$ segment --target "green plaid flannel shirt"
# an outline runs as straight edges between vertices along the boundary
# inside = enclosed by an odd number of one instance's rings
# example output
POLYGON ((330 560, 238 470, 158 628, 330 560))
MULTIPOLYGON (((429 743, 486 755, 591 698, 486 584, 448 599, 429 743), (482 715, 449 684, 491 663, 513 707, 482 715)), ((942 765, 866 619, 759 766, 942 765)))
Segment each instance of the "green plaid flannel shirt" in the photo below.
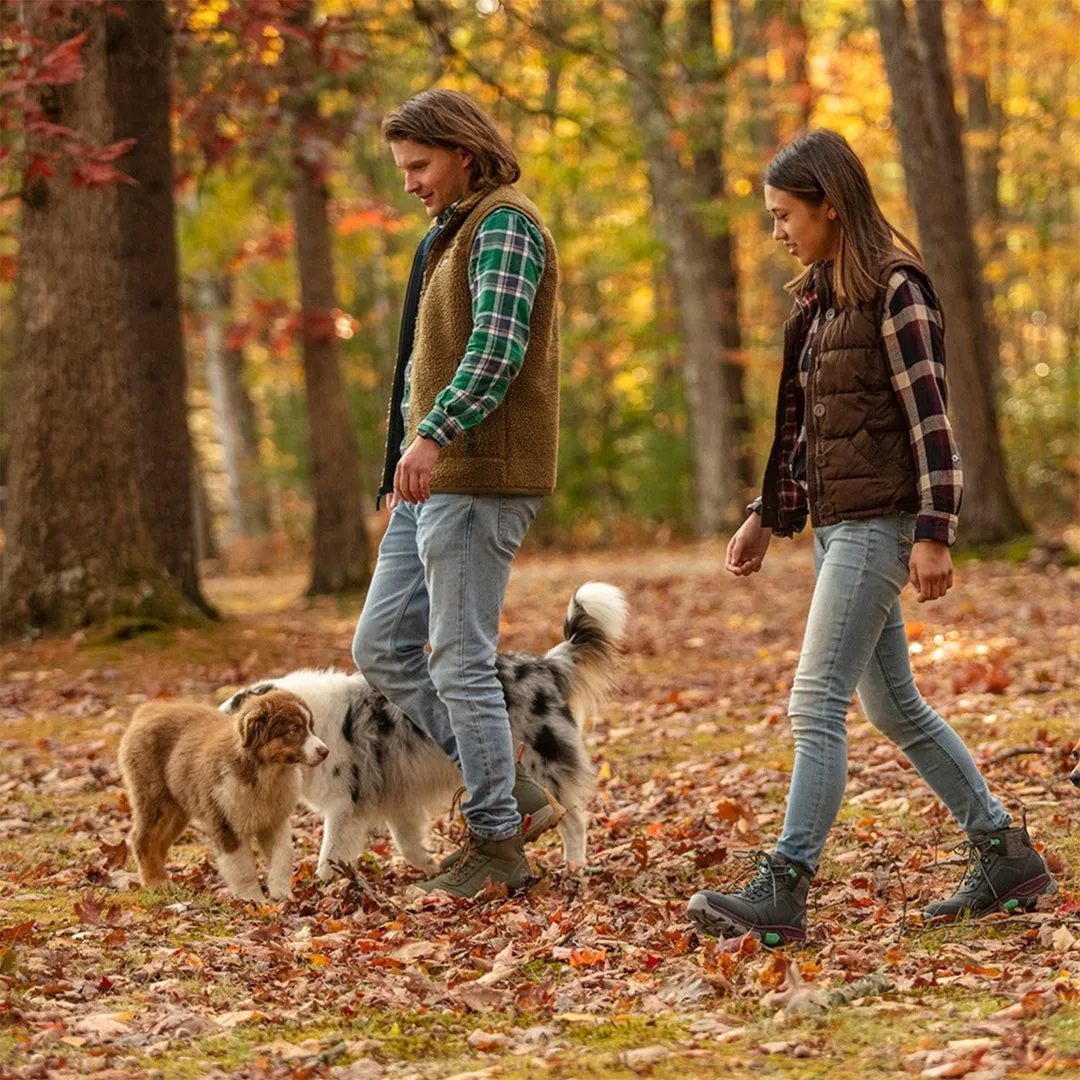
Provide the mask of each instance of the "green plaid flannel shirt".
MULTIPOLYGON (((529 339, 531 314, 536 292, 546 261, 546 248, 538 229, 523 213, 505 207, 492 212, 481 223, 474 236, 469 263, 468 279, 472 300, 473 328, 463 357, 450 384, 437 396, 434 406, 418 427, 419 434, 431 438, 442 447, 449 444, 456 436, 478 424, 500 405, 514 376, 520 371, 529 339)), ((403 408, 407 429, 409 380, 407 370, 403 408)))

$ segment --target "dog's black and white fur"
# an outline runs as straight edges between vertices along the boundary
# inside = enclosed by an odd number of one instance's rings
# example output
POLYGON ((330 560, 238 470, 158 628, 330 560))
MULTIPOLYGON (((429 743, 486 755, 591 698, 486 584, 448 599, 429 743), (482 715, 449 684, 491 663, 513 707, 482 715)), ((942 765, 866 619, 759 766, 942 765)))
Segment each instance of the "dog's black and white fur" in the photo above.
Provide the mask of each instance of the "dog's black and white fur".
MULTIPOLYGON (((417 868, 434 873, 439 867, 428 847, 430 817, 446 808, 463 777, 441 749, 360 675, 331 670, 299 670, 240 690, 219 707, 233 713, 247 698, 281 687, 303 698, 314 714, 314 732, 329 748, 329 757, 320 769, 303 772, 302 800, 324 815, 324 832, 318 863, 318 876, 325 880, 334 876, 333 864, 350 864, 364 849, 370 828, 384 819, 401 854, 417 868)), ((564 640, 542 656, 524 653, 499 654, 495 664, 506 698, 515 745, 524 747, 520 767, 532 780, 548 788, 567 811, 558 826, 568 866, 584 865, 589 802, 595 787, 595 774, 582 741, 583 722, 602 705, 611 687, 626 620, 626 605, 622 591, 610 585, 592 582, 579 587, 570 602, 564 627, 564 640)))

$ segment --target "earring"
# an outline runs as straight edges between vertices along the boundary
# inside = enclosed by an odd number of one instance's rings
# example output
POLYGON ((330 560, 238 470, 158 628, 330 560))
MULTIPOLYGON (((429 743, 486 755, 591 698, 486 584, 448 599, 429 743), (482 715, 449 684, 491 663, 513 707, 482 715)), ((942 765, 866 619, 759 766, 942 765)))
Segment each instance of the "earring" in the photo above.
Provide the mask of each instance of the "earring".
POLYGON ((831 220, 835 220, 837 216, 835 209, 828 212, 828 218, 831 220))

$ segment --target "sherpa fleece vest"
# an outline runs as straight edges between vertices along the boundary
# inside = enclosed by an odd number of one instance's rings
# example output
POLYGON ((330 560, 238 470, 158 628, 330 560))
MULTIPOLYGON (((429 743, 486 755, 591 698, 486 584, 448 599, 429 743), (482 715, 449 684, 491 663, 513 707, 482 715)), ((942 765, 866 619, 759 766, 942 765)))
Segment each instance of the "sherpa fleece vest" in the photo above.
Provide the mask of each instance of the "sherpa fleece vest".
MULTIPOLYGON (((843 520, 884 516, 898 510, 916 512, 920 504, 908 422, 892 385, 889 368, 881 347, 881 330, 888 279, 899 267, 915 272, 922 286, 933 293, 924 269, 911 256, 895 250, 875 275, 881 284, 875 297, 866 304, 837 308, 827 289, 819 293, 819 319, 805 391, 804 416, 807 434, 806 476, 811 523, 816 527, 833 525, 843 520)), ((798 363, 809 321, 799 306, 784 326, 784 365, 778 397, 776 435, 763 486, 762 522, 782 534, 791 532, 791 523, 779 520, 777 480, 779 472, 780 438, 787 398, 798 378, 798 363)))
POLYGON ((520 372, 511 382, 502 402, 490 415, 443 448, 431 477, 431 491, 442 493, 485 493, 546 494, 555 489, 559 415, 559 337, 556 300, 558 269, 556 246, 535 205, 510 185, 466 197, 429 250, 414 340, 409 398, 408 444, 416 437, 418 426, 430 411, 439 393, 450 384, 466 349, 473 327, 468 267, 474 236, 483 219, 495 209, 507 207, 522 212, 541 231, 547 257, 532 309, 529 339, 520 372))

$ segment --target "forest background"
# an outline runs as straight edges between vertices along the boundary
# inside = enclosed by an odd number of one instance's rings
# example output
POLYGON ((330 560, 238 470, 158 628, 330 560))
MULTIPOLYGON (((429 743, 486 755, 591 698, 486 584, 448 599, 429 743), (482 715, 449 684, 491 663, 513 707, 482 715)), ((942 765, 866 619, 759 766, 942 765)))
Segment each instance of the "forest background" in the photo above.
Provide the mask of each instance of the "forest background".
POLYGON ((831 0, 456 1, 283 0, 4 4, 0 49, 0 477, 7 545, 3 610, 8 631, 77 625, 129 609, 170 616, 161 568, 202 608, 197 571, 255 569, 310 556, 312 593, 363 588, 380 524, 374 513, 404 282, 426 220, 403 187, 378 130, 382 114, 432 84, 467 90, 511 133, 523 166, 522 189, 537 201, 558 242, 562 272, 563 401, 559 490, 544 506, 529 542, 562 548, 716 535, 738 522, 768 450, 791 260, 772 242, 761 196, 761 171, 778 144, 810 123, 841 130, 866 163, 886 215, 906 234, 920 236, 948 312, 951 401, 968 479, 962 540, 971 543, 1068 536, 1080 498, 1080 17, 1068 0, 926 2, 831 0), (44 311, 70 313, 61 332, 44 311))

